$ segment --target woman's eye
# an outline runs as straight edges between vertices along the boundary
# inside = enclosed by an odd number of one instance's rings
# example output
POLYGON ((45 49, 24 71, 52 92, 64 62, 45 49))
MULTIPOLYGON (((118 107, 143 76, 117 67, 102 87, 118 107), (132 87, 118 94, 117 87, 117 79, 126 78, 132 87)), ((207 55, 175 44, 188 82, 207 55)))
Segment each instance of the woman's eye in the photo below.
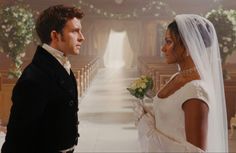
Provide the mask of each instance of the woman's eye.
POLYGON ((167 44, 171 44, 173 42, 169 40, 166 41, 167 44))

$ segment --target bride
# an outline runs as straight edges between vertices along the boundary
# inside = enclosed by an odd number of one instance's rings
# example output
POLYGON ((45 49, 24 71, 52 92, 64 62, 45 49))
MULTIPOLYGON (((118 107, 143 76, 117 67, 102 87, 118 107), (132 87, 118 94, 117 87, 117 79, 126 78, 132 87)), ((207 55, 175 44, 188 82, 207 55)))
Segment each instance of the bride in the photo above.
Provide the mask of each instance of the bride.
POLYGON ((198 15, 185 15, 176 15, 174 21, 168 25, 165 37, 165 43, 162 49, 168 64, 178 64, 180 71, 172 76, 166 85, 159 91, 154 99, 153 109, 151 110, 140 104, 136 104, 135 109, 135 115, 138 121, 137 125, 141 147, 143 152, 228 152, 226 113, 224 89, 222 75, 221 63, 217 37, 214 27, 210 21, 198 15))

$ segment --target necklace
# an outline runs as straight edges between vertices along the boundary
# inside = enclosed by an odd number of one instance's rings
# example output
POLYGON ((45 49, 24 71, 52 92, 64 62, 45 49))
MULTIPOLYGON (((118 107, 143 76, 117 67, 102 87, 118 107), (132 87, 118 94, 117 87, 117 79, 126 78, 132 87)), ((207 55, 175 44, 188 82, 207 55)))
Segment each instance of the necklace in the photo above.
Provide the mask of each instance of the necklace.
POLYGON ((177 75, 167 82, 161 89, 158 94, 159 97, 166 97, 170 95, 175 92, 175 91, 179 89, 185 84, 190 81, 195 80, 199 80, 199 75, 197 71, 196 67, 191 67, 193 68, 186 69, 178 72, 177 75))
POLYGON ((194 72, 198 72, 197 71, 196 67, 193 67, 191 68, 179 71, 179 75, 180 74, 184 76, 194 75, 193 74, 194 72))

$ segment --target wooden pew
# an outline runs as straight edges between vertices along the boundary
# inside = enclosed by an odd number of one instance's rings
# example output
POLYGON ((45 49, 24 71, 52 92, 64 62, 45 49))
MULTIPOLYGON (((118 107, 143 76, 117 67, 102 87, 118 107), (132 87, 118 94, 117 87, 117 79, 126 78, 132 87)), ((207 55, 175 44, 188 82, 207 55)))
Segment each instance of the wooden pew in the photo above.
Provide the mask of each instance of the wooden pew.
POLYGON ((224 83, 225 95, 226 101, 227 115, 228 127, 230 127, 230 121, 231 117, 234 117, 236 113, 236 80, 225 80, 224 83))
POLYGON ((70 59, 72 66, 72 70, 74 73, 76 77, 78 86, 78 90, 80 97, 82 97, 89 87, 96 73, 98 68, 99 58, 96 56, 78 56, 74 57, 71 57, 70 59))
POLYGON ((148 76, 152 77, 152 78, 154 82, 154 90, 157 91, 161 88, 160 87, 164 85, 163 77, 164 78, 165 76, 165 80, 172 75, 177 72, 177 68, 178 69, 176 65, 168 64, 160 58, 155 56, 151 57, 150 56, 147 56, 143 57, 139 57, 138 60, 138 69, 140 74, 144 75, 148 75, 148 76))
POLYGON ((0 73, 0 92, 2 89, 2 77, 0 73))
MULTIPOLYGON (((17 80, 16 78, 12 79, 10 79, 8 78, 8 74, 10 67, 12 63, 11 62, 8 58, 4 57, 4 59, 1 54, 1 58, 2 60, 0 66, 1 80, 0 87, 1 85, 0 94, 0 117, 1 123, 4 127, 5 126, 7 125, 10 112, 10 110, 12 103, 11 98, 12 94, 12 90, 15 85, 15 84, 17 80)), ((23 61, 22 68, 23 69, 27 66, 30 61, 29 60, 27 61, 23 61)))
POLYGON ((78 93, 79 91, 79 96, 82 97, 84 93, 86 88, 85 87, 86 81, 85 74, 86 76, 85 69, 84 67, 75 67, 77 68, 73 68, 72 70, 75 75, 77 83, 78 93))
POLYGON ((12 103, 11 99, 13 87, 14 87, 17 79, 12 79, 4 78, 3 76, 1 86, 2 86, 0 92, 0 116, 1 124, 2 126, 6 126, 8 122, 10 111, 10 110, 12 103))
POLYGON ((149 75, 153 78, 154 82, 154 86, 156 91, 157 91, 164 85, 166 80, 168 80, 168 77, 170 77, 175 73, 177 72, 177 67, 174 65, 170 65, 163 63, 159 63, 158 65, 154 66, 153 65, 150 71, 149 70, 149 75), (165 75, 165 80, 164 78, 165 75))

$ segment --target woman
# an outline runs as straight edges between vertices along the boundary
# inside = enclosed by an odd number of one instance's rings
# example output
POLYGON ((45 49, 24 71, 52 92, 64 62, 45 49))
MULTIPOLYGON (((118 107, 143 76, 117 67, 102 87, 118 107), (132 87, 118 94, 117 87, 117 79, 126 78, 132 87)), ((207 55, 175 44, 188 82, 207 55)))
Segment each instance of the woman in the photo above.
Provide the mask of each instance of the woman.
POLYGON ((134 110, 139 121, 137 125, 139 134, 139 139, 141 143, 141 147, 144 152, 228 152, 226 113, 224 90, 222 75, 221 63, 218 42, 215 30, 211 22, 201 16, 195 15, 177 15, 172 23, 168 27, 165 38, 165 43, 162 49, 168 64, 178 64, 180 71, 172 76, 168 82, 158 93, 154 100, 153 110, 151 111, 145 107, 138 104, 134 110))

